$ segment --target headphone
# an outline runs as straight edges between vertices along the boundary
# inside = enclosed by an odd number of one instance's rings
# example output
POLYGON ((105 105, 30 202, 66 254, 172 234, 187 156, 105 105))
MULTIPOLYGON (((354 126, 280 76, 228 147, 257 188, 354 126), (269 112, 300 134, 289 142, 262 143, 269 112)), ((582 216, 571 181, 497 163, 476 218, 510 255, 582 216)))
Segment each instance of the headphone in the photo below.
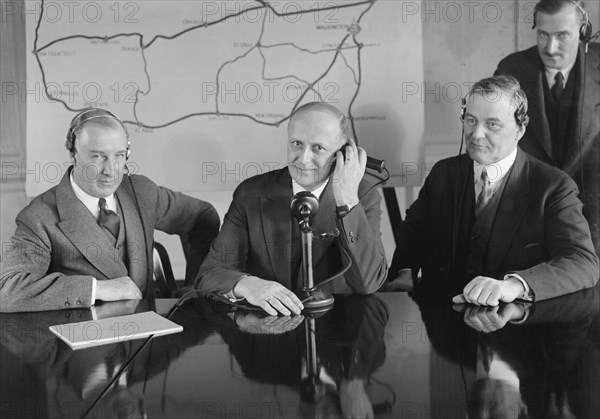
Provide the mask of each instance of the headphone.
POLYGON ((128 159, 130 155, 130 146, 129 135, 126 127, 122 121, 114 114, 110 111, 99 108, 91 108, 83 111, 76 115, 72 120, 69 127, 66 138, 65 148, 73 155, 76 151, 75 144, 76 134, 83 126, 87 122, 94 119, 105 118, 110 118, 118 122, 125 132, 128 140, 127 143, 126 159, 128 159))
MULTIPOLYGON (((521 127, 526 127, 529 122, 529 117, 526 111, 524 102, 520 102, 522 103, 515 109, 514 115, 517 125, 521 127)), ((466 114, 466 107, 467 101, 466 97, 461 99, 460 121, 463 122, 466 114)))
MULTIPOLYGON (((583 8, 579 1, 575 0, 570 0, 570 2, 578 8, 583 18, 583 22, 579 30, 579 39, 586 44, 590 42, 593 36, 593 32, 592 25, 589 19, 587 12, 583 8)), ((537 4, 534 11, 533 20, 533 24, 532 29, 536 28, 538 9, 537 11, 537 4)))

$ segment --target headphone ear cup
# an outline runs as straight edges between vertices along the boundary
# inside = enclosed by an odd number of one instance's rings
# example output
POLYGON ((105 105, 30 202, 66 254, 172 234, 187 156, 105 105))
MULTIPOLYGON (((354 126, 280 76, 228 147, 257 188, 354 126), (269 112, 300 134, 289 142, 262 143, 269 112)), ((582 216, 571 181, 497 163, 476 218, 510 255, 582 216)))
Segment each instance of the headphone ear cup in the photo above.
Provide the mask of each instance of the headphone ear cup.
POLYGON ((515 111, 515 114, 514 114, 517 124, 522 127, 526 127, 529 121, 529 118, 527 114, 524 109, 523 105, 519 106, 515 111))
POLYGON ((69 130, 67 134, 67 139, 65 144, 65 148, 71 153, 74 153, 74 142, 75 138, 72 128, 69 128, 69 130))
POLYGON ((592 27, 591 22, 587 21, 581 25, 580 30, 579 38, 582 42, 587 43, 589 43, 592 37, 593 30, 592 27))

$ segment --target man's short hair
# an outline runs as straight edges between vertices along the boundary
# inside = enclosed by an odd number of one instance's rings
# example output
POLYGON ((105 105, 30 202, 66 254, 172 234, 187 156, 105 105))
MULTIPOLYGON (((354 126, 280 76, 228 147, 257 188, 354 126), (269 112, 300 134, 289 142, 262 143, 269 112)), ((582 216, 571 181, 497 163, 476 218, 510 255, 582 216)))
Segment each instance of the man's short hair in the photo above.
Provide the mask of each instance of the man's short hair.
POLYGON ((83 111, 76 115, 71 122, 67 134, 67 139, 64 147, 71 153, 76 153, 75 139, 81 135, 81 133, 85 127, 93 125, 113 129, 117 129, 122 128, 128 137, 128 132, 123 122, 113 113, 107 110, 99 108, 91 108, 83 111))
POLYGON ((580 16, 580 24, 584 24, 586 21, 586 14, 584 6, 583 1, 579 0, 541 0, 535 5, 534 10, 534 28, 537 22, 537 17, 538 13, 543 13, 549 15, 553 15, 558 13, 565 7, 569 5, 573 5, 577 10, 580 16))
POLYGON ((350 124, 348 118, 336 107, 330 104, 323 102, 312 102, 304 104, 295 110, 290 118, 290 123, 297 114, 310 111, 323 112, 335 117, 338 121, 340 126, 341 133, 344 140, 348 138, 349 134, 350 124))
POLYGON ((519 83, 516 78, 510 75, 500 75, 480 80, 473 85, 464 100, 469 101, 475 93, 491 101, 497 101, 503 95, 507 96, 510 100, 511 106, 514 111, 515 118, 518 125, 522 126, 526 126, 529 120, 527 115, 528 107, 528 101, 525 93, 521 88, 519 83))

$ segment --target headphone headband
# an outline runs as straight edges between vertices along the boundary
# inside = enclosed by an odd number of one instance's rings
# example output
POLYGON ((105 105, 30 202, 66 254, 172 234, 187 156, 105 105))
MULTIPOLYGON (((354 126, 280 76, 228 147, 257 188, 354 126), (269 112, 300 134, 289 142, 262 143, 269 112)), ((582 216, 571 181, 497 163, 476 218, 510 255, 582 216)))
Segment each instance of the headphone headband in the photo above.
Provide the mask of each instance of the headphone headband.
MULTIPOLYGON (((90 120, 102 118, 110 118, 117 121, 124 131, 128 139, 129 135, 126 127, 122 121, 113 113, 107 110, 100 108, 91 108, 83 110, 72 119, 67 133, 65 147, 69 152, 73 154, 76 152, 75 145, 76 133, 90 120)), ((126 158, 129 158, 130 152, 130 143, 129 140, 127 142, 127 153, 126 158)))
MULTIPOLYGON (((525 109, 525 103, 521 102, 515 110, 514 115, 517 125, 522 127, 526 127, 529 122, 529 117, 525 109)), ((461 105, 460 118, 461 122, 463 122, 466 114, 466 109, 467 101, 466 97, 461 99, 461 105)))

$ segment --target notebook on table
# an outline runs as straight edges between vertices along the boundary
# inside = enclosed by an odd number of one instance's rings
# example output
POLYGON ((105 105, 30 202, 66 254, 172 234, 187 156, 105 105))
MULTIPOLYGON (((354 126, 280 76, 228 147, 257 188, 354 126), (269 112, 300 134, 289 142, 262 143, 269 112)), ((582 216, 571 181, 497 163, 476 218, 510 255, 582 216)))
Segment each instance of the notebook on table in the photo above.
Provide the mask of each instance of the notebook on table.
POLYGON ((143 338, 153 335, 158 336, 175 333, 183 332, 183 327, 171 321, 152 311, 88 321, 50 326, 49 330, 75 350, 95 346, 120 342, 143 338))

